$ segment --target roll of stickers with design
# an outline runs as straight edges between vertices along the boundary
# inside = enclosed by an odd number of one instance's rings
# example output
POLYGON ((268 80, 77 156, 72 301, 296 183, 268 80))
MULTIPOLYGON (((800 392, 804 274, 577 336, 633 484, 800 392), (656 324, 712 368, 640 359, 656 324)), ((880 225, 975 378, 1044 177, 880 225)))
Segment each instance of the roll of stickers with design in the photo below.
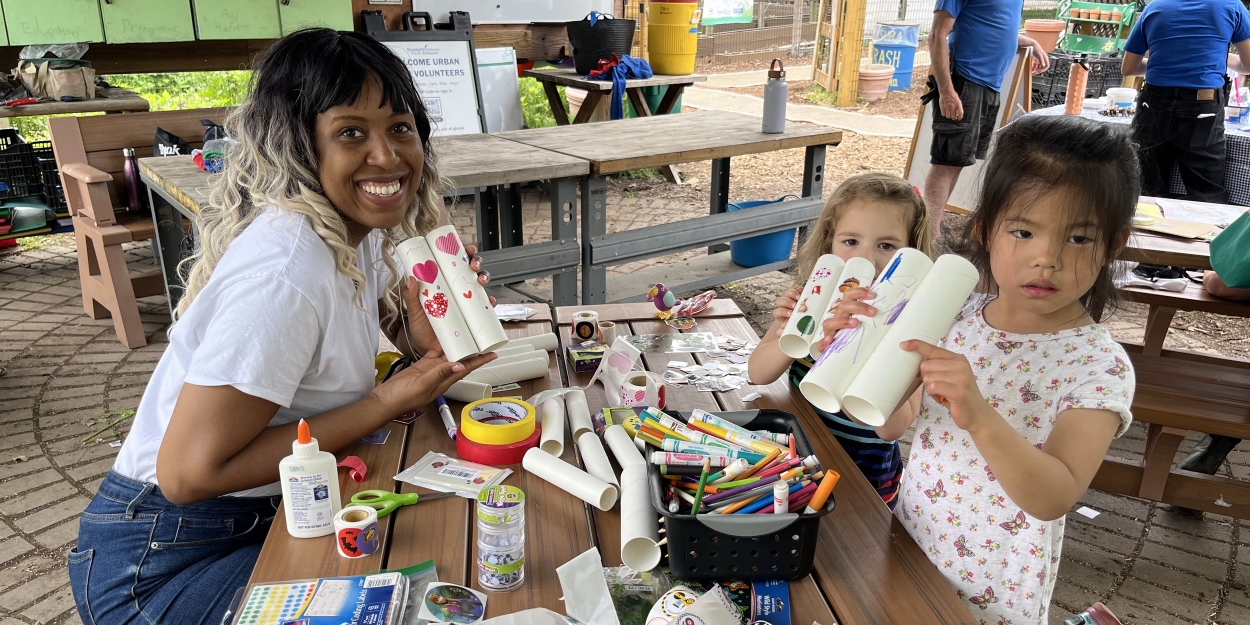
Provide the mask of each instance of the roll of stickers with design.
POLYGON ((842 272, 844 264, 842 260, 833 254, 825 254, 818 258, 812 273, 799 295, 797 304, 780 337, 778 345, 785 354, 792 358, 803 358, 807 356, 811 339, 817 329, 819 320, 825 311, 832 294, 834 282, 842 272))
POLYGON ((891 259, 886 268, 870 287, 877 297, 867 302, 878 310, 873 317, 855 316, 860 325, 839 331, 800 383, 800 392, 815 406, 830 413, 840 411, 844 394, 871 354, 911 300, 912 295, 933 265, 927 255, 913 248, 901 248, 891 259))
POLYGON ((943 255, 936 261, 912 296, 912 303, 902 311, 848 388, 842 400, 843 407, 857 419, 874 426, 883 424, 899 403, 917 374, 923 357, 919 353, 904 351, 898 344, 913 339, 936 345, 950 328, 956 316, 979 282, 979 272, 968 260, 955 255, 943 255))
POLYGON ((434 251, 434 257, 440 271, 446 278, 451 291, 450 298, 459 311, 480 353, 489 353, 506 344, 508 339, 483 287, 479 284, 477 273, 470 267, 468 254, 453 226, 447 225, 434 230, 424 237, 434 251))
POLYGON ((574 315, 571 325, 572 337, 575 342, 593 341, 602 342, 602 335, 599 325, 599 320, 598 313, 594 311, 577 311, 574 315))
POLYGON ((814 360, 819 359, 821 352, 818 345, 826 337, 823 327, 825 321, 835 316, 835 306, 841 302, 846 292, 854 288, 869 286, 874 278, 876 271, 872 262, 866 258, 858 257, 853 257, 846 262, 841 273, 834 282, 834 292, 826 306, 826 310, 824 314, 819 320, 811 340, 808 355, 814 360))
POLYGON ((454 304, 449 283, 435 260, 433 250, 424 238, 414 237, 396 246, 396 250, 408 273, 417 279, 418 298, 433 328, 445 355, 450 361, 458 361, 481 353, 460 311, 454 304))
POLYGON ((378 550, 380 543, 377 512, 373 508, 365 506, 349 506, 340 510, 333 520, 338 551, 342 557, 354 559, 371 555, 378 550))

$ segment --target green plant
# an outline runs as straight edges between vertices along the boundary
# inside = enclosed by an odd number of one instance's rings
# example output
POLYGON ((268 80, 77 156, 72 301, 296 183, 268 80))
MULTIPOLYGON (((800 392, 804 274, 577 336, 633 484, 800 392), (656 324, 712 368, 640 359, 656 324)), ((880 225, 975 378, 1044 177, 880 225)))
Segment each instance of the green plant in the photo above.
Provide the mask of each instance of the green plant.
POLYGON ((837 107, 837 94, 829 91, 819 84, 813 83, 807 86, 804 93, 804 97, 813 104, 837 107))
MULTIPOLYGON (((519 79, 520 95, 525 126, 529 128, 538 128, 556 126, 556 121, 541 83, 533 78, 524 77, 519 79)), ((564 106, 567 114, 568 108, 565 87, 557 86, 561 102, 564 106)))

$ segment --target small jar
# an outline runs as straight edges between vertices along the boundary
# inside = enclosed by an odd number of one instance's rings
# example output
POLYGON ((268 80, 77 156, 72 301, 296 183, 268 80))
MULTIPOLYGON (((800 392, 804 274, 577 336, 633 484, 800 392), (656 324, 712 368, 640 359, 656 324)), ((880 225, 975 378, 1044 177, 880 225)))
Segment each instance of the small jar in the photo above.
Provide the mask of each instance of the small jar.
POLYGON ((524 560, 525 526, 524 511, 525 495, 518 487, 500 485, 486 489, 479 494, 477 505, 477 557, 478 581, 483 588, 494 591, 509 591, 521 586, 524 579, 524 560))

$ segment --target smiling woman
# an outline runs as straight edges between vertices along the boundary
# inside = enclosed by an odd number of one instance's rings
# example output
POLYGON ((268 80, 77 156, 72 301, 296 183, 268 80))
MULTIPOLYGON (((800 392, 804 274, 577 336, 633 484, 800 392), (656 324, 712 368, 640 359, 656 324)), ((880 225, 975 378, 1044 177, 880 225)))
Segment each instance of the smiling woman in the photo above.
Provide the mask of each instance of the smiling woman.
MULTIPOLYGON (((140 402, 132 429, 115 464, 81 518, 77 547, 69 554, 71 585, 83 622, 98 624, 148 622, 219 623, 235 591, 246 583, 278 504, 278 462, 290 452, 298 419, 306 419, 322 450, 337 451, 402 414, 426 405, 491 355, 451 363, 443 356, 408 276, 402 281, 393 249, 398 241, 427 233, 443 221, 435 157, 429 149, 430 121, 405 67, 383 44, 359 34, 315 29, 298 32, 272 44, 257 60, 247 100, 225 122, 234 143, 227 153, 227 165, 199 219, 200 247, 186 263, 188 285, 165 351, 140 402), (419 362, 379 386, 373 385, 380 330, 419 362)), ((489 281, 474 248, 466 248, 482 285, 489 281)))

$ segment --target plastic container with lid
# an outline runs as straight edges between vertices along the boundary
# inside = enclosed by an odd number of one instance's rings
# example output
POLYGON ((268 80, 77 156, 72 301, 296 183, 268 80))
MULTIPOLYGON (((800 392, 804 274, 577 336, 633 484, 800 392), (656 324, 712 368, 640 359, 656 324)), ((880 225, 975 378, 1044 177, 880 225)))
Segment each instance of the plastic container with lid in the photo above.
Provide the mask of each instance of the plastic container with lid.
POLYGON ((525 525, 524 511, 525 495, 521 489, 507 485, 497 485, 484 490, 478 495, 477 510, 477 557, 478 581, 483 588, 494 591, 509 591, 519 587, 524 581, 524 559, 525 525))

